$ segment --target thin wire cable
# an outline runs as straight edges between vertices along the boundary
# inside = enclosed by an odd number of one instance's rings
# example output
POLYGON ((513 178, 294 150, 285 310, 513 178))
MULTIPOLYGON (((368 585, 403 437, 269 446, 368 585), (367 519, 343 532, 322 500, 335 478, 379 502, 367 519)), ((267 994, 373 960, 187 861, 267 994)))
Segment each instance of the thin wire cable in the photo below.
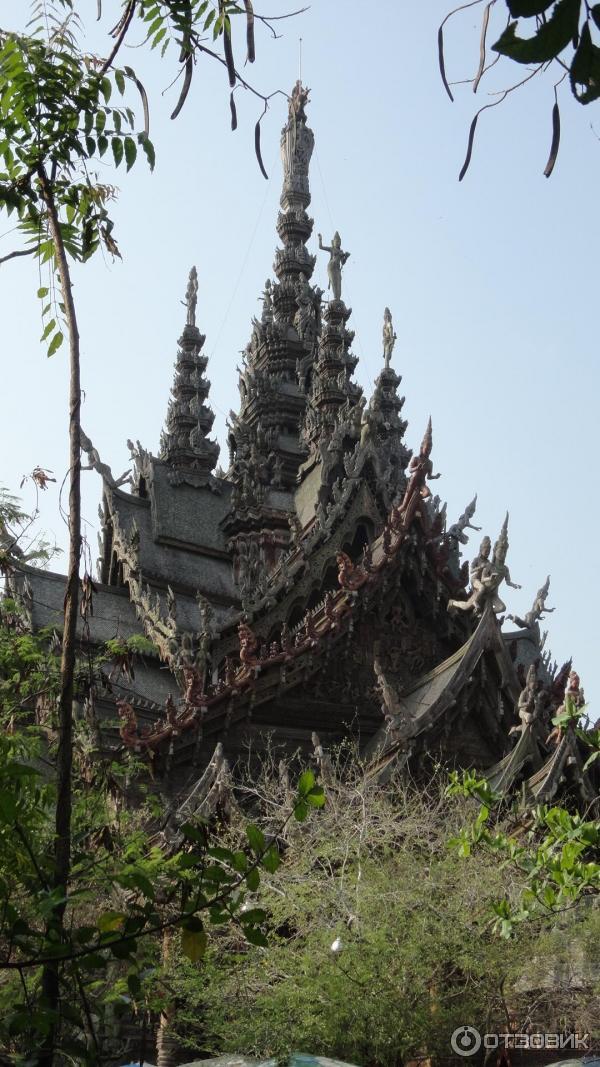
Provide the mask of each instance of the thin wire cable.
MULTIPOLYGON (((245 271, 258 229, 261 222, 263 213, 270 190, 269 184, 267 185, 263 199, 254 228, 251 235, 243 261, 226 310, 213 345, 210 355, 211 360, 214 355, 221 337, 222 333, 227 321, 245 271)), ((271 166, 272 172, 276 159, 276 155, 271 166)))
MULTIPOLYGON (((375 379, 371 369, 371 360, 366 358, 359 331, 355 329, 355 337, 358 347, 360 353, 360 357, 366 373, 370 385, 373 389, 375 379)), ((315 146, 315 159, 322 189, 323 197, 326 209, 329 216, 332 232, 336 229, 329 204, 324 180, 319 160, 318 153, 315 146)), ((351 305, 353 303, 349 285, 345 285, 351 305)))

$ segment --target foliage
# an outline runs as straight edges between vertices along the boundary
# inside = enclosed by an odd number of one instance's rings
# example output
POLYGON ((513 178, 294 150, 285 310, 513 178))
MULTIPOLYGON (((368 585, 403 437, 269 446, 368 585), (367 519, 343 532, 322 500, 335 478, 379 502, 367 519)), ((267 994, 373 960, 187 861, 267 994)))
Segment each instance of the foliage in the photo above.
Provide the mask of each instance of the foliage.
MULTIPOLYGON (((268 946, 253 954, 230 927, 214 940, 200 966, 176 957, 167 977, 178 1005, 176 1031, 195 1053, 236 1052, 263 1058, 301 1049, 355 1063, 396 1064, 419 1054, 450 1055, 449 1038, 456 1026, 468 1022, 485 1030, 505 1024, 505 996, 526 1014, 527 1004, 515 990, 526 969, 534 989, 551 968, 554 950, 552 936, 528 925, 508 944, 495 936, 491 927, 492 905, 507 887, 511 898, 519 899, 522 875, 499 870, 495 857, 479 852, 462 861, 446 844, 464 820, 464 805, 445 798, 441 780, 418 790, 399 778, 379 787, 366 769, 347 760, 347 753, 326 778, 327 804, 318 820, 291 828, 279 870, 266 883, 261 902, 267 914, 268 946)), ((280 778, 274 762, 244 786, 244 793, 266 819, 277 820, 285 804, 285 775, 280 778)), ((587 921, 571 919, 568 934, 599 956, 598 923, 591 941, 587 921)), ((563 1010, 572 1019, 580 1004, 578 991, 564 986, 563 1010)), ((242 839, 243 829, 233 827, 234 840, 242 839)))
POLYGON ((475 77, 469 80, 476 93, 484 75, 503 57, 529 69, 516 83, 493 93, 495 101, 485 104, 476 114, 470 127, 466 157, 459 176, 461 181, 470 164, 478 118, 483 111, 502 103, 507 96, 533 78, 548 71, 556 73, 552 96, 552 140, 544 173, 548 178, 554 169, 560 145, 560 114, 557 91, 559 84, 568 79, 573 97, 584 106, 600 98, 600 4, 590 4, 585 0, 506 0, 496 5, 496 0, 472 0, 459 6, 445 17, 439 29, 438 38, 439 63, 443 83, 450 99, 454 98, 446 73, 444 46, 444 26, 451 17, 464 10, 484 4, 480 37, 479 62, 475 77), (494 59, 488 59, 488 40, 493 35, 496 39, 491 48, 496 54, 494 59))
MULTIPOLYGON (((97 734, 89 717, 76 725, 73 783, 72 868, 65 896, 65 921, 59 934, 50 921, 58 896, 52 885, 53 855, 53 813, 56 802, 52 709, 60 676, 58 657, 46 635, 25 634, 3 623, 0 627, 0 781, 0 975, 0 1046, 29 1062, 24 1054, 40 1046, 52 1018, 40 993, 40 968, 49 957, 59 965, 61 990, 58 1047, 82 1063, 100 1062, 106 1007, 143 1013, 157 965, 156 936, 169 929, 181 931, 181 949, 191 961, 201 958, 216 930, 233 923, 240 937, 253 944, 265 945, 263 910, 245 903, 260 891, 262 876, 271 877, 280 863, 278 836, 250 822, 245 828, 245 840, 234 850, 222 846, 216 826, 193 818, 170 837, 157 832, 165 817, 140 770, 126 755, 118 763, 89 739, 97 734)), ((323 805, 324 793, 310 772, 305 772, 278 830, 282 834, 291 816, 304 821, 308 809, 323 805)), ((78 696, 84 696, 86 669, 79 664, 78 696)))
MULTIPOLYGON (((471 856, 475 848, 480 848, 500 860, 503 872, 516 871, 521 879, 521 888, 518 897, 512 900, 505 895, 495 903, 496 927, 505 938, 513 935, 517 925, 534 918, 551 915, 572 907, 583 898, 598 896, 600 892, 600 819, 587 817, 559 806, 539 806, 530 815, 517 811, 513 813, 511 829, 505 829, 506 811, 500 797, 495 795, 486 780, 474 772, 453 772, 448 794, 474 798, 480 806, 476 817, 462 829, 452 842, 463 857, 471 856)), ((567 708, 561 719, 572 721, 572 709, 567 708)))
MULTIPOLYGON (((98 1038, 81 968, 94 972, 106 967, 106 948, 116 959, 135 959, 141 937, 185 922, 186 942, 194 954, 202 931, 189 925, 198 921, 198 911, 232 918, 245 884, 255 889, 263 862, 274 864, 275 856, 270 845, 250 862, 245 873, 231 866, 225 856, 206 862, 209 837, 196 841, 195 859, 190 860, 192 841, 179 867, 175 857, 143 848, 132 860, 112 844, 105 857, 91 864, 99 884, 80 886, 81 871, 89 873, 80 840, 89 840, 88 812, 77 825, 79 785, 73 771, 74 748, 73 697, 76 695, 76 622, 80 592, 81 537, 81 381, 79 327, 68 260, 85 262, 102 246, 111 256, 120 256, 108 208, 116 189, 99 180, 93 169, 110 157, 129 172, 142 148, 152 169, 155 149, 149 139, 149 104, 144 88, 132 68, 114 63, 135 18, 141 17, 153 48, 164 38, 163 54, 171 38, 179 46, 180 73, 184 76, 175 118, 187 99, 195 62, 202 53, 221 61, 228 71, 233 129, 237 124, 233 91, 239 84, 257 94, 267 110, 268 98, 255 91, 235 70, 230 15, 242 9, 226 0, 125 0, 121 19, 113 29, 114 43, 106 60, 85 53, 79 43, 84 30, 73 0, 38 0, 24 32, 0 29, 0 208, 16 218, 25 246, 1 258, 0 264, 17 256, 35 254, 48 283, 38 286, 42 303, 42 340, 54 356, 67 335, 69 348, 69 545, 59 684, 56 703, 55 792, 50 794, 50 810, 38 794, 27 800, 28 778, 26 775, 1 818, 6 840, 17 833, 32 868, 26 878, 7 856, 0 970, 18 973, 21 980, 23 1007, 6 1013, 7 1036, 37 1050, 40 1067, 52 1067, 59 1047, 64 1054, 70 1026, 81 1029, 97 1049, 98 1038), (95 922, 81 925, 80 903, 102 900, 116 884, 129 893, 127 910, 115 913, 121 918, 104 927, 95 922), (139 129, 128 98, 132 87, 142 96, 143 129, 139 129), (166 903, 173 906, 173 893, 182 896, 174 917, 165 917, 154 892, 166 893, 166 903), (213 38, 222 37, 223 58, 204 44, 200 35, 212 26, 213 38), (31 801, 33 824, 21 826, 31 801), (83 1015, 73 1008, 73 994, 79 993, 83 1015), (46 824, 53 808, 54 834, 46 824)), ((0 564, 5 567, 15 553, 14 536, 6 522, 0 523, 0 564)), ((254 16, 251 0, 245 1, 248 61, 255 59, 254 16)), ((300 818, 318 794, 301 788, 297 803, 300 818)), ((260 118, 255 129, 256 156, 264 174, 260 151, 260 118)), ((49 474, 37 467, 34 480, 43 489, 49 474)), ((237 919, 251 937, 255 925, 248 919, 237 919)), ((79 1056, 83 1043, 76 1037, 70 1054, 79 1056)), ((9 697, 19 707, 23 690, 9 697)), ((133 649, 121 653, 129 663, 133 649)))
MULTIPOLYGON (((24 510, 19 498, 7 491, 4 487, 0 486, 0 574, 6 574, 14 560, 18 559, 31 565, 45 565, 59 549, 54 547, 41 535, 31 532, 38 514, 37 501, 33 513, 24 510)), ((40 487, 45 489, 45 483, 36 480, 36 475, 40 468, 36 468, 31 477, 36 487, 36 495, 40 487)), ((45 476, 49 472, 42 472, 45 476)))

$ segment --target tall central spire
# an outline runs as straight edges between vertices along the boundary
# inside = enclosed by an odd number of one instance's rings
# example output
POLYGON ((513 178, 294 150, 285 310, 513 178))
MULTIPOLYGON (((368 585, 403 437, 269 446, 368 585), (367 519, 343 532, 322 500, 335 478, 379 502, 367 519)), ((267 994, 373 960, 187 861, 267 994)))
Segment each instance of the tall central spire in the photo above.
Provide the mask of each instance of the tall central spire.
POLYGON ((276 281, 266 280, 263 295, 262 314, 252 320, 252 337, 244 352, 240 380, 240 413, 232 413, 229 431, 230 464, 229 479, 233 482, 232 511, 224 527, 230 535, 237 555, 259 553, 267 571, 289 543, 289 517, 294 508, 293 496, 298 470, 307 455, 306 444, 299 438, 306 405, 306 393, 316 352, 321 324, 321 291, 309 284, 316 260, 306 246, 314 225, 306 210, 310 203, 309 166, 315 140, 306 118, 308 91, 298 80, 288 100, 288 116, 280 138, 283 184, 276 227, 281 243, 276 251, 273 267, 276 281))
POLYGON ((309 365, 313 359, 320 322, 320 291, 308 284, 317 259, 307 251, 306 243, 312 233, 313 223, 306 210, 311 200, 308 175, 315 137, 306 120, 307 89, 298 80, 288 100, 288 115, 280 140, 283 171, 283 183, 277 225, 281 245, 276 251, 273 267, 277 281, 267 280, 264 291, 262 315, 253 319, 252 337, 244 353, 244 367, 240 374, 240 414, 233 415, 229 436, 233 481, 241 464, 246 475, 248 462, 263 473, 257 480, 265 484, 274 476, 279 488, 292 489, 305 448, 298 438, 306 401, 305 384, 309 365), (299 366, 306 372, 299 380, 299 366), (249 460, 253 444, 255 459, 249 460))

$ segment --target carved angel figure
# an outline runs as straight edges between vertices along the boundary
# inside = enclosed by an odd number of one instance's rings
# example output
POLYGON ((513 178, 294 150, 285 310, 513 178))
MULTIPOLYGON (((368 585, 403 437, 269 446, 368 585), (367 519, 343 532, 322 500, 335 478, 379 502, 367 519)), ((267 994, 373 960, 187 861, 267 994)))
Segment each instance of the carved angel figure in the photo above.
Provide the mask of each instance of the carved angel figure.
POLYGON ((392 317, 390 309, 387 306, 384 311, 383 334, 383 351, 385 363, 385 368, 389 370, 391 357, 397 336, 393 328, 392 317))
POLYGON ((469 529, 479 532, 482 529, 472 524, 471 520, 475 514, 477 499, 477 493, 472 501, 468 504, 456 523, 449 528, 447 534, 448 539, 460 544, 464 544, 468 543, 468 538, 464 530, 469 529))
POLYGON ((329 283, 329 287, 332 292, 334 300, 341 301, 342 268, 351 254, 348 252, 344 252, 341 247, 341 238, 337 230, 334 235, 330 246, 325 246, 322 241, 322 235, 318 233, 319 245, 319 249, 330 253, 330 257, 327 268, 329 283))
POLYGON ((257 662, 258 641, 255 635, 249 626, 242 621, 238 628, 238 632, 240 644, 240 661, 245 666, 254 666, 257 662))
POLYGON ((544 613, 554 612, 554 608, 547 607, 545 602, 549 592, 550 578, 549 574, 544 584, 538 591, 531 608, 525 615, 524 618, 514 615, 510 615, 509 618, 522 628, 533 628, 537 622, 542 620, 544 613))
POLYGON ((129 469, 125 472, 117 479, 114 478, 110 466, 102 462, 99 454, 90 438, 84 432, 80 427, 80 441, 82 450, 87 454, 89 462, 88 466, 82 466, 81 470, 90 470, 95 469, 111 488, 117 488, 130 481, 131 470, 129 469))
POLYGON ((503 580, 511 587, 518 589, 522 587, 512 581, 509 569, 505 561, 508 548, 508 512, 499 536, 495 544, 491 561, 489 559, 491 544, 489 537, 483 539, 478 556, 473 560, 470 568, 471 584, 471 594, 466 601, 448 600, 448 611, 471 611, 476 615, 481 615, 485 606, 489 601, 494 612, 498 614, 506 610, 506 606, 497 593, 503 580))
POLYGON ((183 305, 187 310, 186 325, 196 327, 196 316, 198 285, 197 267, 193 266, 190 271, 186 290, 185 301, 182 301, 183 305))
POLYGON ((342 589, 351 590, 351 591, 359 589, 368 580, 368 575, 359 567, 355 566, 349 556, 345 552, 341 551, 336 554, 336 561, 338 565, 338 581, 342 589))

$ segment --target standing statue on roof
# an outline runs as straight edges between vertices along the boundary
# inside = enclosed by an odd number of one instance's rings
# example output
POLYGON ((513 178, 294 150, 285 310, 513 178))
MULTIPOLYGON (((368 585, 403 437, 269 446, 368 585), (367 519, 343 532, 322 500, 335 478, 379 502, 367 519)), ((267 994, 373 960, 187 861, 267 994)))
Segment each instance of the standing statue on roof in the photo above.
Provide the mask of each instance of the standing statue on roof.
POLYGON ((383 334, 383 352, 386 370, 390 369, 390 363, 393 350, 397 336, 393 327, 392 317, 390 309, 387 306, 384 311, 383 334))
POLYGON ((186 299, 182 303, 187 309, 186 325, 196 327, 196 311, 197 305, 198 283, 197 271, 194 265, 190 271, 186 293, 186 299))
POLYGON ((305 107, 308 102, 310 89, 303 87, 300 79, 298 79, 288 100, 288 105, 289 119, 302 122, 306 122, 306 118, 305 107))
POLYGON ((263 302, 263 306, 261 319, 263 324, 269 323, 273 321, 273 292, 271 280, 267 277, 262 295, 263 302))
POLYGON ((440 478, 440 473, 433 474, 433 463, 430 457, 432 449, 432 422, 430 416, 421 445, 419 453, 413 456, 410 462, 408 470, 409 480, 401 506, 401 510, 407 510, 408 506, 412 499, 418 495, 421 499, 426 500, 432 497, 431 491, 426 483, 440 478))
POLYGON ((536 665, 534 663, 529 666, 526 678, 526 683, 518 698, 517 711, 519 717, 520 723, 512 727, 509 732, 510 735, 518 734, 522 734, 526 728, 532 724, 538 715, 540 708, 540 703, 538 699, 538 685, 536 665))
POLYGON ((330 257, 327 269, 329 282, 329 287, 332 292, 334 301, 341 301, 342 268, 351 254, 348 252, 344 252, 341 247, 341 238, 337 230, 332 239, 332 244, 329 246, 325 246, 322 241, 322 235, 318 233, 319 245, 319 249, 330 253, 330 257))

